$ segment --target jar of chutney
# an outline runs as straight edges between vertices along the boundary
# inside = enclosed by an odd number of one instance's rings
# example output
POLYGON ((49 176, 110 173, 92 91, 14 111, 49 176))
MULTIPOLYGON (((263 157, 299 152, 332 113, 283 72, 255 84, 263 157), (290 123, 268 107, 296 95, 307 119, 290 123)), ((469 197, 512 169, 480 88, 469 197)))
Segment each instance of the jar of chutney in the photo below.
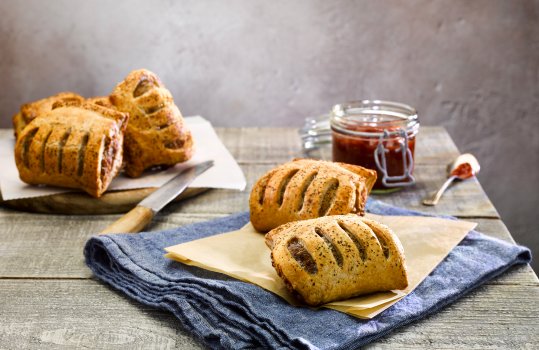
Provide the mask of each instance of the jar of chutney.
POLYGON ((385 189, 409 186, 416 182, 413 176, 415 143, 420 124, 416 110, 405 104, 394 102, 375 100, 363 100, 334 105, 330 115, 330 124, 332 136, 332 157, 333 161, 343 162, 357 165, 376 170, 378 177, 373 189, 385 189))

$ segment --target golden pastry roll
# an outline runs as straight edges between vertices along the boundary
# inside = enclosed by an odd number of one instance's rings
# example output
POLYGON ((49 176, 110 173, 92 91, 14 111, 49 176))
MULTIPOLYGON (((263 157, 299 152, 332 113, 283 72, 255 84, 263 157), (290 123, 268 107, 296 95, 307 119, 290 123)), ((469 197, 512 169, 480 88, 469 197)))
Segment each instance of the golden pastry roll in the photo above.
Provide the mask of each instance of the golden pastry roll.
POLYGON ((175 104, 171 94, 155 74, 145 69, 141 69, 132 72, 120 83, 116 87, 109 98, 115 109, 125 113, 129 113, 130 117, 126 132, 125 147, 125 160, 126 164, 125 171, 128 176, 137 177, 141 175, 144 170, 154 167, 169 166, 189 160, 194 152, 192 135, 186 125, 179 109, 175 104))
POLYGON ((278 226, 288 222, 315 218, 328 215, 336 215, 352 213, 363 214, 367 198, 376 180, 376 171, 354 165, 309 159, 297 159, 281 165, 269 171, 256 182, 252 189, 249 202, 250 212, 250 219, 255 229, 261 232, 266 232, 278 226))
POLYGON ((407 273, 403 248, 399 240, 389 227, 372 220, 350 214, 330 216, 307 220, 292 222, 281 226, 267 233, 265 238, 266 244, 271 250, 272 264, 287 287, 298 299, 313 307, 333 301, 348 299, 362 294, 406 288, 408 284, 407 273))
POLYGON ((56 104, 51 111, 34 119, 25 127, 17 141, 15 148, 15 159, 21 180, 29 184, 37 185, 41 184, 80 189, 95 197, 100 197, 120 170, 123 159, 123 145, 124 133, 128 118, 127 114, 89 103, 56 104))

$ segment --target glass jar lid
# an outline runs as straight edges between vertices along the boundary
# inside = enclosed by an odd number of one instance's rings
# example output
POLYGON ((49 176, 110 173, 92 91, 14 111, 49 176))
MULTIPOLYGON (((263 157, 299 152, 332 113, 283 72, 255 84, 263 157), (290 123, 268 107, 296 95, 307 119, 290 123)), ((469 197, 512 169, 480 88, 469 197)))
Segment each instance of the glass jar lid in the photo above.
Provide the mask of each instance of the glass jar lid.
POLYGON ((378 137, 382 135, 385 130, 390 133, 394 131, 405 130, 408 134, 413 135, 417 133, 419 126, 419 121, 417 111, 412 107, 408 105, 396 102, 377 100, 363 100, 344 103, 335 105, 332 109, 330 117, 331 128, 342 133, 359 136, 368 137, 378 137))

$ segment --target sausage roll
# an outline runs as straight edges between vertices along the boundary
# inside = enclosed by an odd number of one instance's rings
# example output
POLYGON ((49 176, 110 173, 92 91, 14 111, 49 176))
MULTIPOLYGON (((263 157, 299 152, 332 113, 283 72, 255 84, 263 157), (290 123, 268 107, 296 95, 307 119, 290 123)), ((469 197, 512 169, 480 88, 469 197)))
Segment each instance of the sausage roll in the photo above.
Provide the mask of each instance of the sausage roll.
POLYGON ((297 159, 279 166, 271 170, 259 179, 254 186, 251 193, 249 202, 250 210, 250 219, 254 227, 261 232, 266 232, 282 224, 292 221, 316 218, 321 216, 354 213, 363 214, 367 197, 376 180, 376 171, 353 165, 308 159, 297 159))
POLYGON ((95 197, 100 197, 117 174, 122 164, 122 157, 123 135, 128 118, 127 114, 116 111, 93 104, 84 103, 60 104, 58 107, 36 118, 27 125, 19 136, 15 148, 15 159, 21 180, 30 184, 42 184, 72 188, 81 189, 95 197))
POLYGON ((316 306, 337 300, 342 300, 368 293, 406 288, 408 284, 407 274, 403 249, 396 235, 386 226, 375 221, 351 214, 322 217, 315 219, 293 222, 281 226, 266 234, 266 244, 271 250, 272 264, 290 291, 300 300, 311 306, 316 306))
POLYGON ((170 93, 155 74, 144 69, 131 72, 124 81, 117 85, 110 97, 112 103, 116 109, 131 116, 127 127, 125 143, 125 156, 126 166, 125 171, 128 176, 139 177, 145 169, 157 166, 168 166, 191 159, 193 152, 193 142, 191 134, 184 122, 183 118, 170 93))

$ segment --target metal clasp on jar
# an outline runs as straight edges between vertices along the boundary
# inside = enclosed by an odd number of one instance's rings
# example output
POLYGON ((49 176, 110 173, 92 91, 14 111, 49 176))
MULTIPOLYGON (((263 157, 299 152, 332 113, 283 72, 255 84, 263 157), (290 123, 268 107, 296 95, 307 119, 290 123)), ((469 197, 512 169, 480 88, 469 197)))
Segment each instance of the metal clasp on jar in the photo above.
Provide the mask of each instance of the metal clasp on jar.
POLYGON ((395 131, 390 132, 386 130, 380 135, 377 147, 374 152, 374 159, 379 171, 382 173, 382 182, 385 187, 394 187, 409 186, 415 184, 415 179, 412 174, 414 162, 412 152, 408 146, 408 133, 403 128, 395 131), (402 153, 403 174, 390 176, 387 171, 386 154, 390 152, 384 146, 384 141, 388 140, 396 137, 400 137, 403 141, 400 145, 398 152, 402 153))

